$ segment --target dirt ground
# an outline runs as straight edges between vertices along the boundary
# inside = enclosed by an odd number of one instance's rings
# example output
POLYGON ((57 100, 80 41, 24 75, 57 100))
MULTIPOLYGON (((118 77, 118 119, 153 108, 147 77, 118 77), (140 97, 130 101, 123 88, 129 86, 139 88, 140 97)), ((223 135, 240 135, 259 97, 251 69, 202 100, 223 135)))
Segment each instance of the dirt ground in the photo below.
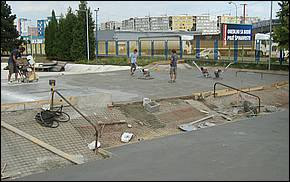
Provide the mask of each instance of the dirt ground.
MULTIPOLYGON (((120 139, 123 132, 128 132, 133 133, 133 136, 129 143, 133 143, 154 138, 167 136, 184 132, 178 128, 178 125, 188 123, 203 118, 213 113, 214 117, 194 125, 199 129, 207 127, 203 125, 205 122, 217 125, 229 122, 234 122, 249 117, 255 117, 288 108, 289 92, 289 88, 287 84, 279 88, 275 88, 259 91, 251 92, 261 98, 261 102, 260 113, 256 116, 254 112, 244 110, 244 102, 247 101, 258 111, 258 105, 256 99, 245 94, 236 94, 228 96, 218 97, 214 98, 210 96, 202 100, 180 99, 175 99, 163 100, 159 102, 160 107, 158 112, 151 113, 145 110, 142 103, 132 103, 114 107, 106 111, 110 116, 107 115, 99 116, 93 118, 94 122, 103 122, 107 123, 119 121, 125 121, 125 124, 103 125, 99 127, 100 135, 100 141, 103 148, 109 148, 126 144, 127 143, 122 143, 120 139), (273 108, 269 112, 269 108, 273 108)), ((90 136, 92 136, 94 132, 92 127, 76 127, 79 132, 83 132, 86 130, 90 130, 90 136)), ((92 138, 88 139, 89 135, 86 135, 88 141, 94 139, 92 138)))

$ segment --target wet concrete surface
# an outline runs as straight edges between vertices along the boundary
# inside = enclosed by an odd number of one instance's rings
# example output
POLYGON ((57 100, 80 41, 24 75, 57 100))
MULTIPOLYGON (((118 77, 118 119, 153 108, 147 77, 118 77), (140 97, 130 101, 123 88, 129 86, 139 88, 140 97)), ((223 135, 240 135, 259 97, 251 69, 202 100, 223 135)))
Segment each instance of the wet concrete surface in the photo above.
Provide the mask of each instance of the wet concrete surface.
MULTIPOLYGON (((50 79, 56 79, 56 88, 65 96, 76 96, 92 94, 95 92, 111 93, 113 102, 126 101, 139 101, 146 96, 153 99, 165 97, 169 97, 185 95, 189 95, 193 92, 213 90, 213 86, 216 81, 238 88, 243 87, 254 87, 269 84, 280 81, 288 80, 290 76, 272 75, 266 75, 261 79, 260 74, 250 73, 240 73, 237 78, 234 70, 228 69, 223 75, 223 79, 203 78, 197 69, 189 69, 179 66, 177 73, 177 83, 168 83, 169 77, 169 70, 153 71, 152 69, 151 74, 154 79, 146 80, 137 78, 141 75, 137 72, 135 76, 130 76, 128 71, 117 71, 109 72, 71 75, 41 76, 39 82, 24 84, 7 84, 7 78, 1 78, 1 103, 11 103, 50 99, 49 93, 50 87, 48 83, 50 79)), ((224 89, 220 85, 218 89, 224 89)))

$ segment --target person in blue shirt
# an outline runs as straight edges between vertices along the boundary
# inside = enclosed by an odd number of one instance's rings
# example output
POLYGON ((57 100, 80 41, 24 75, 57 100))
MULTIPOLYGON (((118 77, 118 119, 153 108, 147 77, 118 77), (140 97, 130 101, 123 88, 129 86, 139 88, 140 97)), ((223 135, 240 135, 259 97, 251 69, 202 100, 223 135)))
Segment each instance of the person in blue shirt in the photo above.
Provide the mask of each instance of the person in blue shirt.
POLYGON ((174 50, 173 48, 171 52, 172 52, 170 63, 170 79, 169 83, 175 83, 176 79, 177 65, 177 57, 178 59, 176 52, 175 48, 174 50))
POLYGON ((138 56, 137 51, 138 53, 137 48, 136 50, 135 48, 133 53, 131 53, 130 58, 131 67, 130 72, 131 70, 131 75, 133 75, 136 69, 137 58, 138 56))
POLYGON ((8 65, 9 71, 8 78, 8 82, 11 82, 11 77, 14 72, 15 74, 15 80, 18 80, 18 73, 19 71, 17 65, 18 67, 17 58, 21 57, 21 55, 25 50, 25 48, 23 47, 19 47, 21 48, 15 49, 12 51, 10 56, 8 60, 8 65))

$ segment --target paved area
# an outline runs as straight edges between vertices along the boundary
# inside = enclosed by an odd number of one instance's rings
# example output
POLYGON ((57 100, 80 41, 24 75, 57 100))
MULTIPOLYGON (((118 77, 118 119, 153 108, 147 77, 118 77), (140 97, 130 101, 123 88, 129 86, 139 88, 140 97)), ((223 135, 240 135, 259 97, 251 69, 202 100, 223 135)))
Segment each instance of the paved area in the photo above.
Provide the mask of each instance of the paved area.
POLYGON ((260 180, 289 180, 289 108, 287 110, 268 115, 246 119, 241 121, 172 136, 152 140, 115 148, 110 150, 115 154, 111 159, 94 161, 82 165, 69 167, 62 169, 52 170, 46 173, 38 174, 25 177, 17 180, 64 180, 68 181, 77 180, 179 180, 260 180))
POLYGON ((200 73, 196 68, 190 69, 181 64, 178 66, 177 77, 177 82, 173 84, 168 83, 169 77, 169 67, 166 65, 160 66, 159 70, 152 69, 151 74, 154 79, 146 80, 140 79, 137 72, 135 76, 131 77, 128 70, 124 71, 119 71, 99 73, 82 74, 72 75, 64 75, 44 76, 40 77, 40 81, 37 83, 7 85, 7 78, 1 77, 1 103, 7 103, 22 102, 40 100, 45 100, 49 99, 49 88, 48 82, 51 78, 56 80, 56 88, 65 96, 72 96, 87 95, 96 92, 112 93, 112 102, 142 100, 145 96, 153 99, 163 97, 168 97, 185 95, 189 95, 193 92, 213 90, 213 84, 217 81, 236 87, 254 87, 280 81, 288 80, 290 76, 272 75, 266 74, 261 80, 260 74, 252 73, 240 73, 237 78, 235 75, 235 70, 229 69, 223 75, 224 79, 220 80, 216 80, 211 78, 203 78, 200 73))

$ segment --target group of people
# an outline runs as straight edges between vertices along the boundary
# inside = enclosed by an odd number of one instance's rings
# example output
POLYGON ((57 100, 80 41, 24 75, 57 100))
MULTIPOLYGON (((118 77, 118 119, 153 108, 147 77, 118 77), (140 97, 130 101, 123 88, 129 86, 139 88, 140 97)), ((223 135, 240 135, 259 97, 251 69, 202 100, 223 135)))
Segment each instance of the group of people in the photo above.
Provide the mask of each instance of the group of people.
MULTIPOLYGON (((172 52, 170 60, 170 80, 167 82, 171 83, 175 83, 176 81, 177 65, 177 61, 178 57, 176 53, 176 50, 174 49, 172 49, 171 54, 172 52)), ((130 61, 131 67, 130 71, 131 75, 133 75, 136 69, 137 63, 137 58, 138 56, 137 51, 138 53, 137 49, 134 49, 134 51, 130 56, 130 61)), ((144 68, 143 71, 144 73, 144 68)))

